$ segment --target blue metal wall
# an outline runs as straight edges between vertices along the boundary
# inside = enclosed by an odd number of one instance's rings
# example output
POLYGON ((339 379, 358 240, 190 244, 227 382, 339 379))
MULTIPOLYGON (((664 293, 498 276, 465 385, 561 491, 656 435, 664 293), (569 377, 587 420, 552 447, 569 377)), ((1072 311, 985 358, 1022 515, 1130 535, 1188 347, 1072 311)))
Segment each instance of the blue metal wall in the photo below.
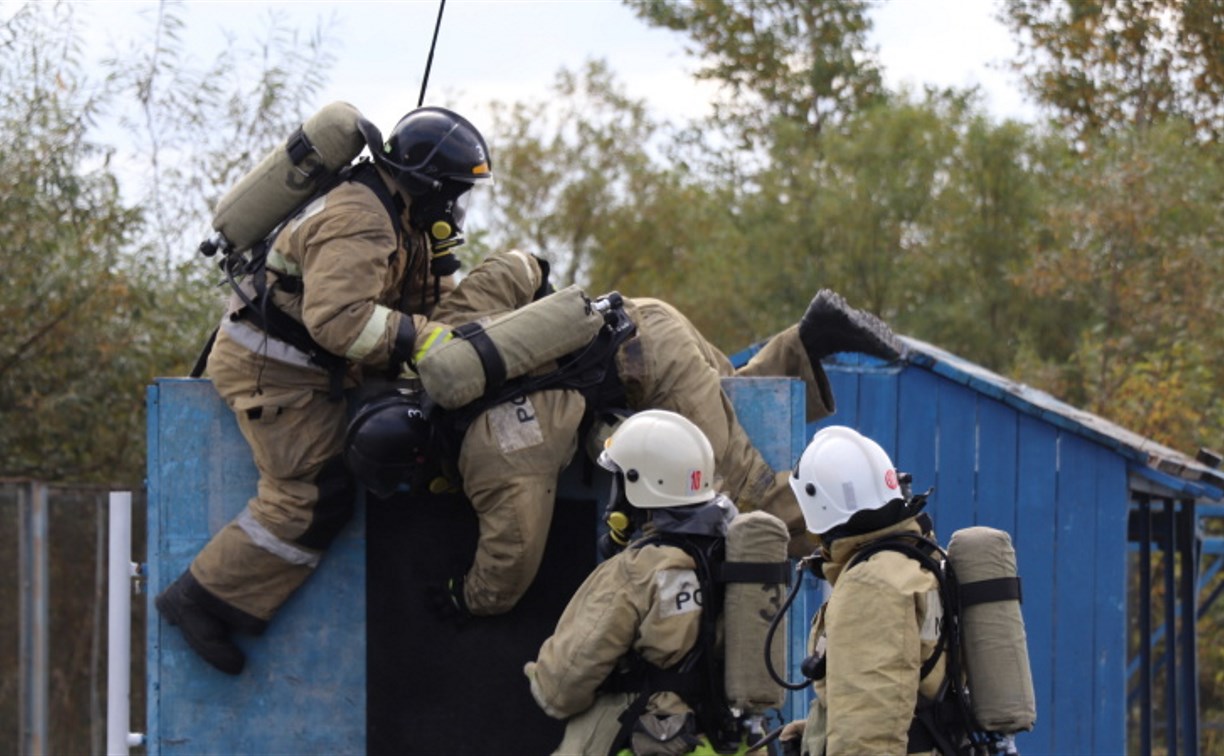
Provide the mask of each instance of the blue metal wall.
MULTIPOLYGON (((262 638, 237 638, 248 650, 247 668, 240 677, 225 676, 195 657, 176 630, 164 626, 152 605, 152 597, 174 579, 211 537, 244 507, 257 479, 248 448, 228 410, 205 380, 162 379, 148 389, 148 522, 149 620, 147 629, 148 753, 319 754, 366 753, 368 737, 366 554, 365 506, 339 536, 314 577, 283 608, 262 638)), ((742 422, 769 463, 779 469, 789 468, 805 444, 802 383, 787 379, 744 378, 724 382, 742 422)), ((607 492, 606 478, 578 475, 575 464, 562 480, 562 494, 601 499, 607 492)), ((505 705, 505 695, 528 696, 525 682, 508 691, 485 691, 473 678, 471 691, 455 708, 505 705)), ((791 642, 801 660, 808 613, 790 617, 799 639, 791 642)), ((514 754, 514 732, 497 733, 514 754)), ((463 732, 447 738, 463 754, 463 732)), ((430 683, 404 678, 405 685, 430 683)))
POLYGON ((1038 709, 1037 728, 1016 739, 1022 754, 1096 754, 1125 752, 1126 578, 1127 463, 1117 452, 918 365, 885 366, 868 359, 850 360, 827 367, 837 404, 835 415, 811 426, 809 433, 832 423, 852 426, 881 443, 900 470, 913 473, 915 490, 935 489, 928 509, 944 544, 954 530, 973 525, 995 526, 1012 534, 1022 578, 1023 606, 1038 709))
MULTIPOLYGON (((1008 531, 1015 541, 1023 583, 1025 616, 1038 708, 1037 727, 1017 739, 1022 754, 1096 754, 1125 752, 1126 545, 1127 467, 1121 455, 1054 422, 918 365, 884 366, 865 358, 827 366, 838 406, 834 416, 803 429, 801 387, 790 380, 736 379, 726 383, 745 426, 776 469, 789 468, 812 433, 824 424, 849 424, 880 442, 902 470, 913 474, 915 490, 935 486, 930 511, 943 542, 958 528, 981 523, 1008 531)), ((238 684, 197 661, 174 632, 165 634, 156 619, 149 627, 149 753, 238 752, 356 753, 364 751, 365 703, 363 521, 349 526, 310 585, 279 615, 238 684)), ((243 506, 255 480, 245 444, 206 381, 161 381, 149 391, 149 582, 154 590, 172 580, 210 536, 243 506)), ((822 583, 809 579, 789 618, 791 680, 803 655, 807 622, 822 600, 822 583)), ((809 695, 798 694, 788 704, 787 718, 802 717, 809 695)))
POLYGON ((237 637, 238 644, 253 648, 242 676, 236 679, 213 669, 192 653, 176 630, 165 626, 152 605, 152 597, 182 572, 205 542, 244 507, 258 480, 249 451, 232 415, 206 380, 162 379, 148 389, 148 497, 147 754, 352 754, 365 753, 366 708, 364 508, 340 534, 308 586, 290 599, 262 638, 237 637))

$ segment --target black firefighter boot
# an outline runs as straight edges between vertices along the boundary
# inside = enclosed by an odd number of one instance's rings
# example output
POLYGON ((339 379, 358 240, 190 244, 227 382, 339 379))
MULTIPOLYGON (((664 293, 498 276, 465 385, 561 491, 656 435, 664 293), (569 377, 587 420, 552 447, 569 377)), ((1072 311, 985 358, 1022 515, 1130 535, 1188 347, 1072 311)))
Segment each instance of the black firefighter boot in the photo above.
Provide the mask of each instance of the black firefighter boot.
POLYGON ((869 355, 888 361, 896 360, 904 353, 904 347, 888 325, 872 314, 849 306, 839 294, 827 289, 822 289, 815 295, 799 324, 799 337, 810 359, 815 366, 825 357, 838 352, 855 352, 869 355))
POLYGON ((229 638, 232 629, 246 629, 253 633, 261 632, 266 623, 224 603, 201 586, 188 569, 155 599, 155 606, 170 624, 179 628, 189 646, 208 663, 226 674, 237 675, 242 672, 245 662, 245 653, 229 638), (225 615, 235 614, 228 622, 225 615))

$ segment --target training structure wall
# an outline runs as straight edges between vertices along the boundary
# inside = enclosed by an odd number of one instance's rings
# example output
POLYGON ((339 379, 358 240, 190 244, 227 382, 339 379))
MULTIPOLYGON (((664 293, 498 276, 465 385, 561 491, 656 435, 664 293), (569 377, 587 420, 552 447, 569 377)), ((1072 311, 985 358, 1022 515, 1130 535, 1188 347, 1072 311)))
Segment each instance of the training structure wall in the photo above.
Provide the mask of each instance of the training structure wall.
POLYGON ((161 379, 148 389, 148 456, 147 753, 152 754, 272 754, 359 754, 365 752, 366 670, 365 618, 366 614, 364 508, 359 506, 355 521, 340 534, 307 587, 293 596, 262 637, 235 639, 249 653, 242 677, 228 677, 194 656, 178 631, 164 624, 151 599, 179 575, 209 538, 241 511, 254 491, 257 478, 249 449, 229 411, 206 380, 161 379))
MULTIPOLYGON (((255 488, 256 476, 248 449, 230 413, 206 380, 161 379, 148 389, 148 754, 319 754, 547 754, 561 740, 562 724, 543 715, 532 701, 521 669, 552 629, 569 596, 594 565, 599 518, 609 479, 581 455, 563 474, 541 574, 514 612, 457 626, 440 621, 429 609, 427 586, 466 569, 478 533, 471 507, 457 495, 409 497, 359 503, 356 519, 343 530, 312 579, 286 605, 262 637, 237 639, 248 654, 247 668, 239 678, 218 673, 189 651, 177 630, 162 623, 151 599, 181 572, 210 537, 240 511, 255 488)), ((805 443, 802 384, 789 379, 741 379, 723 382, 748 433, 774 468, 789 468, 805 443)), ((801 649, 806 618, 793 614, 791 647, 801 649)))

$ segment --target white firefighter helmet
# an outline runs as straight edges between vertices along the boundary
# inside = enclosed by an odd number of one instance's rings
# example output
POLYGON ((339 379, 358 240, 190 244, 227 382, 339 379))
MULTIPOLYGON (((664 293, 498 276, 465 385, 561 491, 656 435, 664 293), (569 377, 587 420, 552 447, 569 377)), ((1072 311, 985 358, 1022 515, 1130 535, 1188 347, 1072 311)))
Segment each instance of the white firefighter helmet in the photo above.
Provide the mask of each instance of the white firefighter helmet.
POLYGON ((790 477, 790 484, 804 515, 807 529, 814 534, 821 535, 846 522, 858 512, 879 509, 896 500, 904 498, 895 468, 885 451, 874 441, 845 426, 829 426, 817 432, 800 457, 790 477))
POLYGON ((692 505, 713 499, 714 453, 709 440, 695 424, 679 414, 663 410, 647 410, 634 414, 624 421, 607 440, 597 462, 604 468, 623 475, 624 494, 632 506, 645 509, 692 505))

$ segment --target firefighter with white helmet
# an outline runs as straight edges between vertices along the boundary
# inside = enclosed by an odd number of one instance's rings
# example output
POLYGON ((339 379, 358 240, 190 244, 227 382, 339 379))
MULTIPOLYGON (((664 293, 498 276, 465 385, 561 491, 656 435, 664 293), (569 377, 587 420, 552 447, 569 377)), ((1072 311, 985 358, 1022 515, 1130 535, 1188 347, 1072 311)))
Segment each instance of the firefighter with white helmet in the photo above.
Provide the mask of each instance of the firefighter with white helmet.
POLYGON ((277 218, 242 218, 237 214, 283 208, 304 181, 324 135, 339 131, 372 153, 286 221, 266 244, 254 238, 227 240, 226 263, 241 261, 232 245, 258 245, 258 263, 236 288, 208 356, 207 372, 217 390, 234 412, 259 472, 258 490, 237 518, 220 530, 154 604, 167 622, 178 627, 193 650, 223 673, 239 674, 246 657, 230 636, 235 632, 259 634, 293 592, 305 582, 352 513, 356 488, 342 460, 346 426, 345 392, 356 387, 367 373, 381 378, 398 375, 428 329, 427 315, 450 288, 457 263, 451 252, 462 238, 463 200, 472 186, 492 179, 490 158, 483 137, 465 118, 442 108, 419 108, 405 115, 385 140, 350 107, 328 107, 236 187, 243 200, 221 203, 214 225, 221 233, 276 228, 277 218), (284 180, 286 195, 259 199, 258 188, 284 180))
POLYGON ((524 667, 535 701, 552 717, 568 720, 564 738, 555 754, 607 754, 613 748, 630 747, 635 754, 687 753, 700 743, 691 699, 667 689, 643 697, 637 715, 624 725, 617 719, 637 700, 649 673, 676 669, 699 642, 704 601, 693 556, 669 539, 684 538, 699 542, 723 538, 736 509, 730 500, 714 491, 714 450, 699 428, 682 416, 662 410, 646 410, 627 419, 609 439, 598 463, 614 473, 612 506, 627 515, 634 536, 626 548, 600 564, 577 590, 558 622, 555 633, 543 643, 537 659, 524 667))
POLYGON ((789 480, 809 530, 817 537, 824 576, 832 586, 831 596, 813 619, 807 663, 816 693, 806 720, 789 724, 781 736, 792 751, 810 756, 874 753, 931 752, 930 742, 911 741, 911 726, 919 703, 936 699, 945 680, 945 660, 940 651, 942 606, 939 578, 911 557, 894 550, 858 553, 872 542, 886 537, 930 532, 929 518, 919 513, 926 496, 910 497, 887 453, 877 443, 846 426, 830 426, 817 432, 800 457, 789 480))

